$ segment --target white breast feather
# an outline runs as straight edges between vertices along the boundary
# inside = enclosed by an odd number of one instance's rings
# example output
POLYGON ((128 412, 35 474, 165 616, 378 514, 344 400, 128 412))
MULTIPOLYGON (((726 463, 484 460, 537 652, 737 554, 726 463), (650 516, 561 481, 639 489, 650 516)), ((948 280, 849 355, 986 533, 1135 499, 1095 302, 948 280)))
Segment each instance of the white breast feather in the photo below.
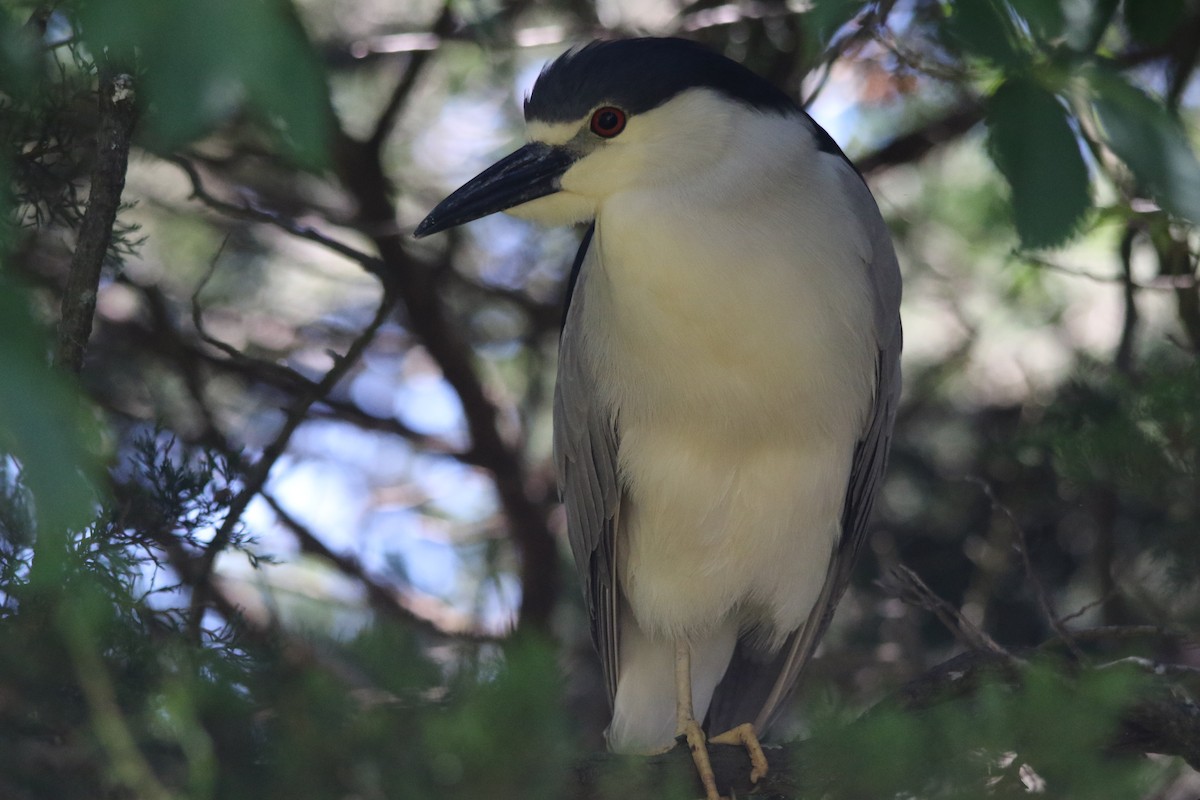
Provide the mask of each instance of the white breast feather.
POLYGON ((778 641, 803 623, 820 590, 837 536, 853 447, 863 429, 873 392, 875 344, 867 271, 869 243, 838 188, 846 165, 814 148, 794 119, 745 111, 737 120, 735 153, 695 179, 614 194, 599 207, 586 285, 585 348, 603 401, 617 416, 620 433, 620 473, 628 489, 618 547, 622 585, 639 625, 651 636, 702 636, 733 617, 778 641))

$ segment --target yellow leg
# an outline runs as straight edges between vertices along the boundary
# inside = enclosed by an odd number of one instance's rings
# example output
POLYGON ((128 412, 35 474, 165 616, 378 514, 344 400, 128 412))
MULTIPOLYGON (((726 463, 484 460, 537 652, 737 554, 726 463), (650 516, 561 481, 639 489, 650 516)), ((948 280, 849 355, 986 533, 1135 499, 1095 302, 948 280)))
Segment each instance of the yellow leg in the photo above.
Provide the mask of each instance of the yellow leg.
POLYGON ((726 732, 708 739, 710 744, 741 745, 745 747, 750 758, 752 766, 750 777, 751 784, 755 784, 768 774, 768 763, 753 723, 744 723, 726 732))
POLYGON ((722 800, 717 789, 715 777, 708 754, 705 736, 700 725, 694 718, 692 699, 690 664, 690 645, 685 639, 676 640, 675 672, 677 696, 677 722, 676 735, 686 737, 693 761, 705 790, 705 800, 722 800))

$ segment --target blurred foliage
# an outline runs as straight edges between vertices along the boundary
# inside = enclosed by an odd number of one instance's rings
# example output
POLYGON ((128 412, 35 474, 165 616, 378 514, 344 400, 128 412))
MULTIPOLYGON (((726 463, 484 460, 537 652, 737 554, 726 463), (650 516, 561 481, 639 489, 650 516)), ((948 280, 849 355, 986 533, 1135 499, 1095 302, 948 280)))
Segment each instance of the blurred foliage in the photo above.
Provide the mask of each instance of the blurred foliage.
POLYGON ((1075 231, 1090 205, 1088 174, 1075 137, 1063 108, 1053 95, 1028 79, 1014 78, 1006 81, 990 98, 988 110, 989 139, 994 159, 1012 188, 1012 203, 1016 226, 1024 245, 1031 247, 1055 244, 1075 231))
MULTIPOLYGON (((991 95, 987 112, 992 156, 1011 187, 1016 228, 1026 248, 1059 245, 1077 232, 1081 216, 1089 209, 1088 179, 1080 148, 1094 152, 1106 146, 1128 166, 1134 182, 1143 187, 1167 210, 1189 221, 1200 221, 1200 164, 1171 109, 1150 98, 1113 71, 1106 53, 1092 53, 1118 3, 1073 3, 1057 0, 1007 3, 1003 0, 969 0, 955 4, 945 26, 950 38, 970 58, 979 59, 982 81, 996 69, 1005 79, 991 95), (1100 129, 1087 115, 1095 113, 1100 129)), ((1165 33, 1174 30, 1186 3, 1131 0, 1123 5, 1127 29, 1138 41, 1162 45, 1165 33)))
POLYGON ((1141 759, 1114 757, 1103 749, 1116 733, 1120 713, 1140 682, 1138 675, 1118 670, 1089 673, 1077 681, 1065 680, 1060 663, 1036 662, 1027 669, 1019 686, 1010 686, 998 681, 986 684, 970 701, 938 705, 922 711, 877 709, 853 725, 842 715, 828 711, 814 718, 812 744, 799 767, 803 774, 820 774, 827 798, 899 797, 944 798, 1021 797, 1034 793, 1051 797, 1096 800, 1137 797, 1153 783, 1152 772, 1141 759), (872 753, 870 767, 863 769, 862 753, 872 753))
POLYGON ((241 111, 250 111, 279 139, 285 152, 311 167, 324 166, 329 154, 329 111, 324 77, 291 7, 281 0, 77 0, 71 20, 78 26, 90 53, 104 53, 116 66, 133 71, 147 111, 143 119, 143 132, 153 147, 168 152, 197 138, 241 111))
MULTIPOLYGON (((28 533, 10 521, 22 498, 1 496, 6 515, 0 528, 0 575, 4 576, 0 624, 0 793, 4 797, 88 798, 134 790, 134 796, 216 798, 441 797, 560 798, 574 748, 561 703, 561 677, 553 651, 542 641, 522 639, 498 645, 465 646, 452 662, 434 658, 416 631, 383 622, 342 643, 317 638, 301 643, 248 634, 237 619, 196 636, 182 610, 171 601, 179 585, 145 586, 146 572, 163 569, 154 545, 170 539, 184 544, 209 527, 233 476, 223 458, 147 434, 138 439, 135 459, 121 470, 124 495, 96 524, 71 539, 62 592, 50 594, 30 583, 28 533)), ((242 532, 231 543, 241 550, 254 544, 242 532)))
MULTIPOLYGON (((1194 696, 1200 619, 1200 313, 1193 223, 1200 215, 1193 70, 1200 52, 1200 8, 1194 0, 823 0, 804 12, 777 1, 742 10, 714 1, 633 12, 617 3, 405 4, 268 0, 80 0, 0 3, 0 798, 563 798, 578 789, 606 718, 575 590, 559 596, 551 630, 496 634, 531 579, 568 570, 566 557, 521 572, 521 524, 556 526, 546 424, 561 292, 575 239, 493 219, 439 241, 413 244, 397 236, 514 133, 513 87, 545 58, 593 30, 685 32, 738 58, 800 97, 850 96, 856 151, 879 156, 870 173, 906 270, 907 381, 891 471, 872 548, 797 705, 809 736, 794 766, 801 785, 824 797, 1181 797, 1195 777, 1178 759, 1117 757, 1106 750, 1130 705, 1165 684, 1178 700, 1194 696), (140 108, 130 178, 103 275, 88 362, 78 380, 50 369, 50 339, 94 167, 98 76, 128 70, 140 108), (1068 649, 919 712, 890 702, 860 713, 963 646, 927 607, 912 608, 872 581, 901 563, 913 567, 949 608, 1005 646, 1068 649), (1136 674, 1109 664, 1130 656, 1179 664, 1183 678, 1136 674), (1065 648, 1058 628, 1102 633, 1106 626, 1137 626, 1142 638, 1086 638, 1065 648), (405 291, 429 290, 388 314, 400 275, 405 291), (471 438, 491 430, 497 452, 471 438)), ((654 774, 622 761, 589 786, 594 797, 693 797, 691 773, 654 774)))
POLYGON ((1200 512, 1200 365, 1162 356, 1142 381, 1102 374, 1064 388, 1062 409, 1052 410, 1039 434, 1054 453, 1056 467, 1062 478, 1078 487, 1118 487, 1132 511, 1128 524, 1131 544, 1143 551, 1157 555, 1172 581, 1161 589, 1167 596, 1180 592, 1193 595, 1200 587, 1200 574, 1192 566, 1200 562, 1200 536, 1196 535, 1195 521, 1200 512))
MULTIPOLYGON (((8 268, 14 243, 13 203, 21 199, 19 189, 14 199, 13 162, 9 160, 19 139, 14 130, 35 113, 41 82, 34 66, 38 44, 6 13, 0 14, 0 141, 4 146, 0 159, 0 376, 0 454, 8 454, 20 461, 19 471, 7 464, 3 472, 6 479, 19 474, 20 484, 28 489, 33 518, 49 541, 57 544, 65 531, 84 525, 92 518, 99 446, 91 414, 66 379, 52 371, 47 363, 48 341, 43 326, 36 322, 25 289, 8 268)), ((47 572, 57 580, 57 571, 50 568, 57 548, 53 545, 46 548, 47 572)), ((22 186, 18 171, 16 185, 22 186)))

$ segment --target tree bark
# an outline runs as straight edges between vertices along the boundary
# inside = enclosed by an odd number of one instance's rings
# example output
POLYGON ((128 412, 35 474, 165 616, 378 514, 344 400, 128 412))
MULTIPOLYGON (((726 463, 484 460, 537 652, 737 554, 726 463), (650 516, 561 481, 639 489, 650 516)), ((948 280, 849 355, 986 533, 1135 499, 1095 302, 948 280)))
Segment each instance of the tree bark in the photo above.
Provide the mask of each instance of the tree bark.
POLYGON ((54 362, 61 368, 77 374, 81 370, 88 340, 91 333, 102 267, 110 246, 125 180, 136 108, 131 76, 101 68, 99 88, 99 119, 96 140, 96 152, 87 207, 81 224, 62 301, 54 362))

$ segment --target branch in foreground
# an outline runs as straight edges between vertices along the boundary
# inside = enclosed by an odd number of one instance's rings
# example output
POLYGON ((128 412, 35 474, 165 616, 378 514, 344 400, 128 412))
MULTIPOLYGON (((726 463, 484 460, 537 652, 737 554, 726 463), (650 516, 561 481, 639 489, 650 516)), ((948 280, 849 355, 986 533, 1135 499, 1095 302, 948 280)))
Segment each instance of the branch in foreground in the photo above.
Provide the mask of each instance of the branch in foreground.
MULTIPOLYGON (((1188 699, 1173 696, 1169 688, 1159 683, 1149 695, 1144 694, 1123 712, 1116 732, 1104 753, 1137 756, 1148 753, 1178 756, 1194 768, 1200 768, 1200 706, 1188 699)), ((955 700, 971 697, 987 684, 1019 685, 1025 666, 1006 655, 988 651, 971 651, 944 662, 908 683, 890 697, 870 709, 849 726, 865 725, 877 715, 888 712, 916 713, 955 700)), ((756 786, 749 785, 750 761, 743 748, 734 746, 709 746, 713 764, 721 790, 741 798, 754 789, 754 796, 786 800, 824 796, 836 786, 821 784, 829 781, 829 773, 814 762, 815 750, 811 741, 798 741, 766 749, 772 772, 756 786)), ((637 785, 644 792, 666 787, 694 771, 687 747, 677 747, 665 754, 649 757, 596 754, 575 765, 577 790, 571 795, 572 800, 601 800, 613 785, 622 785, 634 769, 641 776, 637 785)), ((938 767, 930 765, 930 778, 938 767)))
POLYGON ((136 110, 131 76, 124 74, 113 75, 102 68, 99 90, 99 120, 96 141, 96 159, 92 173, 88 206, 81 223, 61 306, 61 316, 54 360, 58 366, 76 373, 80 371, 92 327, 102 266, 108 252, 124 186, 136 110))

